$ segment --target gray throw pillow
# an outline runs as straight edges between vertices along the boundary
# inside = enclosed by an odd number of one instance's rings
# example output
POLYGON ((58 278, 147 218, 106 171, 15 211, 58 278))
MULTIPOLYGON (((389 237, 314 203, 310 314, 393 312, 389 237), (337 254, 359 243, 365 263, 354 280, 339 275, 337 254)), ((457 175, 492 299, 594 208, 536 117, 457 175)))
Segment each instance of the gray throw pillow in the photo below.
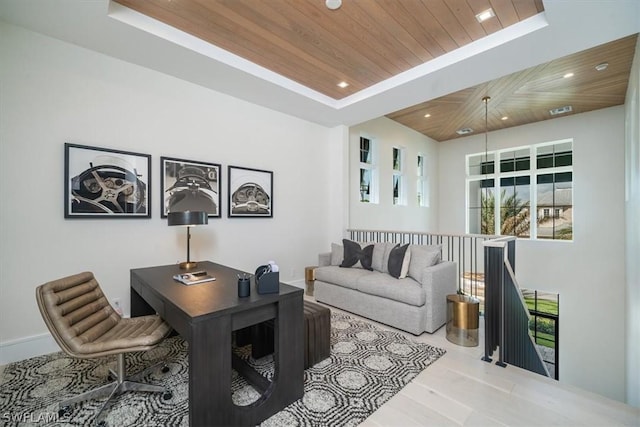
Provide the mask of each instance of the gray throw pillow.
POLYGON ((388 263, 389 253, 392 248, 397 245, 392 243, 384 242, 379 242, 374 244, 374 247, 372 259, 372 268, 377 271, 385 273, 388 273, 388 263))
POLYGON ((439 263, 441 259, 441 245, 410 245, 411 257, 408 275, 421 283, 422 277, 422 271, 426 268, 439 263))
POLYGON ((331 243, 331 254, 330 265, 335 266, 339 266, 341 263, 344 257, 344 253, 343 246, 339 245, 335 243, 331 243))

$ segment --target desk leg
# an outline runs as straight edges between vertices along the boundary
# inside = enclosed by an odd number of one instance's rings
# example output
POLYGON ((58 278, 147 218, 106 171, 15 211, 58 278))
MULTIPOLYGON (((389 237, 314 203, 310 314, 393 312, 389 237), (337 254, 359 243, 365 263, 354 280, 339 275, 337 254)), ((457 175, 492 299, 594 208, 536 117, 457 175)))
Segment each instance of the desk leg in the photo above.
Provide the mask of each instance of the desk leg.
POLYGON ((147 315, 152 315, 156 313, 154 309, 131 287, 130 290, 130 303, 131 317, 135 317, 147 315))
POLYGON ((222 425, 227 426, 233 424, 233 405, 231 397, 231 349, 232 341, 230 316, 221 316, 206 322, 197 322, 191 325, 191 337, 189 345, 189 425, 193 427, 222 425))
POLYGON ((303 304, 303 298, 290 298, 280 302, 278 318, 276 319, 277 325, 275 329, 275 350, 274 354, 275 368, 278 373, 278 395, 277 399, 283 407, 302 397, 304 393, 304 334, 303 327, 304 323, 303 304))

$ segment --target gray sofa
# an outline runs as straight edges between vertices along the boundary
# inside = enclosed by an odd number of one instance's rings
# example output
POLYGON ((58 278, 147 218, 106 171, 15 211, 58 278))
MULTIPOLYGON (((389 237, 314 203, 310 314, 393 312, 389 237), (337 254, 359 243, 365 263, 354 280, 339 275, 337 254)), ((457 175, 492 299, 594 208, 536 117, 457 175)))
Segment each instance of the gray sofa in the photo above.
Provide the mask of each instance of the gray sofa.
MULTIPOLYGON (((344 248, 340 245, 332 243, 332 252, 319 254, 319 266, 315 271, 314 294, 316 301, 327 304, 417 335, 427 332, 432 333, 446 323, 446 296, 457 292, 455 262, 441 261, 441 246, 410 245, 408 250, 410 254, 407 277, 396 279, 389 274, 388 265, 389 254, 395 243, 373 243, 372 271, 362 268, 361 263, 349 268, 341 267, 344 248)), ((363 249, 369 243, 362 243, 363 249)))

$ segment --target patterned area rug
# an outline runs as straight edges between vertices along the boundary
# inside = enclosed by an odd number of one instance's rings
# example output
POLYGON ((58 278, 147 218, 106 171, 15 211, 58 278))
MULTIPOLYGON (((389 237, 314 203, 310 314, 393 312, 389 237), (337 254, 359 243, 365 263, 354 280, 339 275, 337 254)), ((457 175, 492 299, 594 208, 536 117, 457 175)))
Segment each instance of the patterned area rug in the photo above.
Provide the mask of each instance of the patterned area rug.
MULTIPOLYGON (((305 396, 264 422, 262 426, 355 426, 364 420, 423 370, 445 353, 442 349, 411 341, 399 333, 383 330, 369 323, 341 313, 332 312, 331 357, 305 371, 305 396)), ((84 360, 71 358, 61 352, 22 361, 6 366, 2 378, 0 396, 0 425, 15 425, 34 424, 46 426, 74 426, 91 424, 101 402, 91 401, 75 406, 69 416, 58 417, 57 402, 104 383, 112 359, 84 360)), ((151 352, 127 354, 128 372, 137 372, 158 361, 165 360, 171 369, 169 374, 151 373, 143 381, 166 386, 172 390, 173 398, 164 401, 160 394, 126 393, 117 399, 105 418, 108 426, 188 426, 188 377, 187 344, 179 337, 172 337, 151 352)), ((237 405, 247 405, 259 397, 258 393, 233 371, 232 398, 237 405)), ((248 359, 255 369, 269 377, 274 369, 271 355, 254 361, 250 357, 250 346, 238 350, 241 357, 248 359)))

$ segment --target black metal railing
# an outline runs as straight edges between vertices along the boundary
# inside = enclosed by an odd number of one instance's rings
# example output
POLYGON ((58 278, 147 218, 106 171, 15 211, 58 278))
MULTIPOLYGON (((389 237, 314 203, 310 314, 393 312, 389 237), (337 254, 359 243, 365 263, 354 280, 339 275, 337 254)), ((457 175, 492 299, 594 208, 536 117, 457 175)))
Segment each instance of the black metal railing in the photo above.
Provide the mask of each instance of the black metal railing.
POLYGON ((403 244, 434 245, 441 245, 442 260, 455 262, 458 270, 457 279, 457 286, 459 291, 479 299, 482 307, 484 299, 484 255, 482 243, 498 236, 467 234, 460 235, 455 234, 420 232, 347 229, 347 237, 352 240, 360 242, 389 242, 403 244))
POLYGON ((485 353, 483 360, 490 362, 494 351, 499 349, 499 358, 496 364, 502 367, 511 364, 549 377, 549 372, 529 332, 529 322, 531 317, 515 277, 515 237, 504 237, 485 243, 485 353))

